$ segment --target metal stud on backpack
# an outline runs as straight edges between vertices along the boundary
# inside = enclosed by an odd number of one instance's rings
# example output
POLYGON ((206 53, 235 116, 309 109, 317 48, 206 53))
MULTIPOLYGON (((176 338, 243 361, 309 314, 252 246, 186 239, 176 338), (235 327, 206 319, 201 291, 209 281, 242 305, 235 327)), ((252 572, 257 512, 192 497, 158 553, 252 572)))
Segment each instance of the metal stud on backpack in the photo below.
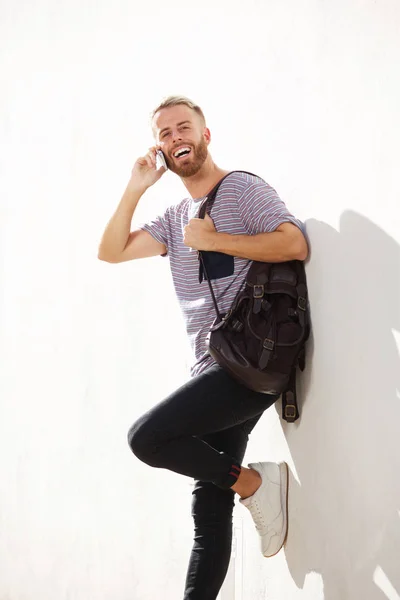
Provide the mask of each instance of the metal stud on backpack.
MULTIPOLYGON (((299 416, 296 395, 296 368, 305 369, 305 344, 310 332, 310 318, 306 276, 303 262, 296 260, 278 263, 270 263, 253 261, 248 271, 244 285, 235 298, 228 313, 222 315, 218 308, 211 282, 207 274, 207 266, 204 257, 208 253, 201 250, 198 254, 200 263, 200 282, 204 273, 209 285, 217 315, 206 339, 206 345, 211 356, 236 379, 252 390, 267 394, 282 394, 282 417, 289 422, 294 422, 299 416)), ((200 206, 199 217, 204 218, 206 210, 210 211, 222 179, 214 188, 200 206)))

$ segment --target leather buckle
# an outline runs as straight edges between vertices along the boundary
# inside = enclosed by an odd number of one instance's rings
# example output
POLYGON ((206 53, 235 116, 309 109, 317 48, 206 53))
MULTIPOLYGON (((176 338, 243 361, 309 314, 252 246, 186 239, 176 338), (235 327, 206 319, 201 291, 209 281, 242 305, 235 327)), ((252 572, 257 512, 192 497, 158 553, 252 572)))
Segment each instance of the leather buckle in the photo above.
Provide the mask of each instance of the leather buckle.
POLYGON ((287 404, 284 409, 284 415, 285 419, 295 419, 296 415, 296 409, 295 405, 291 404, 287 404))
POLYGON ((264 347, 267 351, 268 350, 272 351, 274 347, 274 341, 270 339, 266 338, 263 343, 263 349, 264 347))
POLYGON ((243 323, 237 319, 235 319, 231 325, 231 329, 234 331, 238 332, 242 331, 243 327, 243 323))
POLYGON ((255 284, 253 290, 253 297, 257 299, 259 299, 263 298, 264 294, 264 285, 262 284, 255 284))
POLYGON ((298 307, 303 311, 305 311, 307 307, 307 302, 306 298, 299 296, 298 301, 298 307))
POLYGON ((231 310, 233 309, 229 309, 227 313, 224 315, 222 319, 223 321, 227 321, 230 317, 233 311, 231 310))

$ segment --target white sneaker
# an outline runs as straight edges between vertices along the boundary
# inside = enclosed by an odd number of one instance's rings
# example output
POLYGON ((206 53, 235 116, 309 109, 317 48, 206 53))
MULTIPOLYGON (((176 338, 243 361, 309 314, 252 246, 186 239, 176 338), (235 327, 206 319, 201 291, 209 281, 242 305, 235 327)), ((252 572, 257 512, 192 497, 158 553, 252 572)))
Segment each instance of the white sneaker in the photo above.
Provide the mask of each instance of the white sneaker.
POLYGON ((250 463, 248 467, 254 469, 260 474, 262 481, 261 485, 253 495, 247 498, 238 501, 248 508, 251 514, 261 538, 261 546, 262 554, 266 557, 270 557, 278 553, 285 541, 287 533, 287 507, 288 485, 288 468, 286 463, 258 462, 260 463, 250 463))

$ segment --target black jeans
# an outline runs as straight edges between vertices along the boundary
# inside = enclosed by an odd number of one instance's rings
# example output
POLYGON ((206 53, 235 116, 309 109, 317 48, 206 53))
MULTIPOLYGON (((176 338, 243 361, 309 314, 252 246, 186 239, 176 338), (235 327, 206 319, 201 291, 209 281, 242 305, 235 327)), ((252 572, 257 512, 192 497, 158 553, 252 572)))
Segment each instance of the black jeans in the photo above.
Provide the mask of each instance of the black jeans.
POLYGON ((194 542, 187 575, 184 600, 215 600, 226 575, 230 560, 232 536, 232 514, 234 503, 234 493, 230 488, 237 480, 250 433, 264 411, 276 401, 277 396, 267 395, 251 391, 234 380, 219 365, 214 364, 208 370, 193 378, 146 413, 131 428, 128 435, 129 444, 134 454, 142 461, 154 467, 165 468, 192 477, 196 480, 193 492, 192 511, 195 527, 194 542))

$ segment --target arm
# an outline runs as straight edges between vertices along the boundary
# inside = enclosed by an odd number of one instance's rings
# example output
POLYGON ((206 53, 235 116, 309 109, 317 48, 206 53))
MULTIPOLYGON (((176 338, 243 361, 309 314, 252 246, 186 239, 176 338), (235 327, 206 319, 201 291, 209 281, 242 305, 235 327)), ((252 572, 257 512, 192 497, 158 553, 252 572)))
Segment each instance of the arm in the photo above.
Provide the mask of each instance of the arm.
POLYGON ((300 224, 287 209, 284 203, 273 188, 264 182, 260 181, 244 188, 237 201, 239 212, 246 234, 231 234, 216 231, 212 218, 206 213, 204 219, 193 218, 185 228, 184 237, 184 244, 197 250, 214 251, 242 258, 264 262, 284 262, 290 260, 305 260, 308 255, 308 247, 307 242, 300 228, 300 224))
POLYGON ((139 200, 148 188, 161 178, 166 169, 162 167, 157 170, 155 156, 157 147, 152 147, 146 156, 138 159, 133 168, 131 177, 117 209, 108 224, 102 237, 98 252, 98 259, 112 263, 117 263, 129 260, 159 255, 167 252, 166 246, 154 238, 146 231, 139 229, 130 232, 132 218, 139 200))
POLYGON ((299 260, 305 260, 308 255, 308 246, 305 237, 299 228, 295 225, 291 223, 284 223, 278 226, 276 230, 270 233, 261 233, 253 235, 234 235, 215 232, 210 243, 210 250, 220 252, 242 258, 246 258, 251 260, 267 262, 283 262, 296 259, 299 260))
POLYGON ((130 232, 131 223, 134 212, 139 201, 145 190, 141 188, 134 186, 129 183, 117 209, 107 226, 104 233, 99 247, 98 256, 99 259, 110 263, 118 263, 130 260, 149 257, 163 254, 167 252, 166 246, 155 239, 146 231, 139 229, 130 232))
POLYGON ((185 228, 184 237, 184 244, 198 250, 213 251, 223 253, 237 257, 264 262, 283 262, 296 259, 305 260, 308 255, 308 246, 305 238, 299 227, 289 222, 281 223, 274 231, 266 233, 259 233, 251 235, 232 234, 217 232, 211 218, 206 214, 204 219, 193 218, 185 228))

